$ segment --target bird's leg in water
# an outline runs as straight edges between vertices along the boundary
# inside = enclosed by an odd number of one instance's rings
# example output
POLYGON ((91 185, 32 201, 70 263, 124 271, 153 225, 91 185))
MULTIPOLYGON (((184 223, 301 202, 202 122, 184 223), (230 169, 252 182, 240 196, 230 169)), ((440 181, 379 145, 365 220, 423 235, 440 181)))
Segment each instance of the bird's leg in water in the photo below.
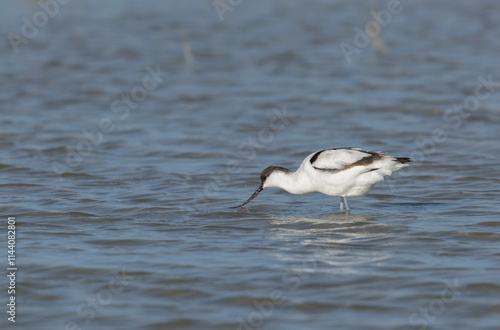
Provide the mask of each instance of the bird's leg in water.
POLYGON ((345 205, 346 212, 348 215, 350 210, 349 206, 346 196, 341 197, 343 198, 344 205, 345 205))

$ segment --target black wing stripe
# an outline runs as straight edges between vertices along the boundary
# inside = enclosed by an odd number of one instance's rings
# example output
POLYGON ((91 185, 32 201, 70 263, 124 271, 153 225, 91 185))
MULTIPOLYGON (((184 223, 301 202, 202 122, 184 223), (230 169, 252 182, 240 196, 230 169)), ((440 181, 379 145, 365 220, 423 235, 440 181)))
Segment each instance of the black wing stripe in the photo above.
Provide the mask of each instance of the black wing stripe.
POLYGON ((338 169, 329 169, 321 168, 314 166, 313 167, 314 169, 327 172, 335 173, 341 170, 338 169))
POLYGON ((340 169, 328 169, 320 168, 313 166, 315 169, 323 171, 335 172, 344 171, 357 166, 366 166, 370 165, 376 161, 380 160, 384 157, 382 154, 375 152, 366 152, 370 155, 364 157, 359 160, 340 169))
POLYGON ((313 164, 317 159, 321 153, 327 150, 327 149, 319 151, 318 152, 314 154, 312 158, 310 159, 310 163, 313 164))
MULTIPOLYGON (((364 150, 358 149, 360 148, 347 147, 343 147, 341 148, 334 148, 326 149, 316 152, 310 160, 310 163, 313 164, 317 159, 320 155, 322 153, 325 151, 334 150, 346 149, 347 150, 356 150, 367 154, 371 154, 371 152, 368 152, 364 150)), ((319 167, 318 169, 320 169, 319 167)))

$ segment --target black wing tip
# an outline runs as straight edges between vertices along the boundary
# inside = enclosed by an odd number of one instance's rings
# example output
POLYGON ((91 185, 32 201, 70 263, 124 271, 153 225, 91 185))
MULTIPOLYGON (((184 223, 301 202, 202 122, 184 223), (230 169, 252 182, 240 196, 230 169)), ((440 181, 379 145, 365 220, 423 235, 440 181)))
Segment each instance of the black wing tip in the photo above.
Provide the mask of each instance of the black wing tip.
POLYGON ((414 161, 410 158, 406 157, 397 157, 395 158, 399 163, 404 164, 409 163, 414 161))

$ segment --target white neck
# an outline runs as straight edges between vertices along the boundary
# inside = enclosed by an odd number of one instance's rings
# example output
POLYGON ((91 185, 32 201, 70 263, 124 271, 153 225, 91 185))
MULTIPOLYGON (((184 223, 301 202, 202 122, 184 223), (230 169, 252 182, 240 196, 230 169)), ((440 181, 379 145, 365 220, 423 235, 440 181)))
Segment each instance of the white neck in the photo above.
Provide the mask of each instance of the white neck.
POLYGON ((268 188, 273 187, 281 188, 288 192, 292 194, 304 194, 312 192, 311 184, 307 177, 303 175, 299 175, 298 172, 292 172, 274 171, 267 179, 264 185, 264 188, 268 188))

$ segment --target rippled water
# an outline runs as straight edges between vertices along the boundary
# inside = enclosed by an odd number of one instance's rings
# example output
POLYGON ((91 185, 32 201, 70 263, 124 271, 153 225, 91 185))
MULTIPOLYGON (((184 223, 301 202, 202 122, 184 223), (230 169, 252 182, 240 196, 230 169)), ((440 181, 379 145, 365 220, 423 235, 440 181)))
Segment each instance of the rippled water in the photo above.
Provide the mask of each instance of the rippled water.
MULTIPOLYGON (((370 10, 387 10, 387 2, 308 1, 235 1, 221 23, 212 1, 73 1, 53 7, 55 17, 43 16, 37 3, 3 0, 0 27, 5 40, 0 45, 1 176, 4 252, 6 244, 7 216, 16 216, 17 307, 16 326, 31 329, 500 329, 500 168, 500 74, 497 61, 500 50, 500 4, 494 1, 403 1, 382 31, 387 53, 376 52, 355 33, 372 19, 370 10), (244 212, 232 208, 248 198, 258 186, 260 170, 271 164, 295 169, 306 155, 317 150, 346 146, 385 151, 394 156, 411 156, 415 161, 411 167, 376 185, 369 195, 350 199, 351 216, 338 212, 338 199, 316 194, 297 196, 270 189, 261 193, 244 212), (354 48, 356 39, 359 45, 347 60, 340 47, 342 41, 354 48), (11 32, 25 39, 13 48, 11 32), (40 28, 24 26, 36 19, 40 28)), ((2 281, 2 300, 7 303, 7 281, 2 281)), ((2 328, 11 325, 3 311, 2 328)))

